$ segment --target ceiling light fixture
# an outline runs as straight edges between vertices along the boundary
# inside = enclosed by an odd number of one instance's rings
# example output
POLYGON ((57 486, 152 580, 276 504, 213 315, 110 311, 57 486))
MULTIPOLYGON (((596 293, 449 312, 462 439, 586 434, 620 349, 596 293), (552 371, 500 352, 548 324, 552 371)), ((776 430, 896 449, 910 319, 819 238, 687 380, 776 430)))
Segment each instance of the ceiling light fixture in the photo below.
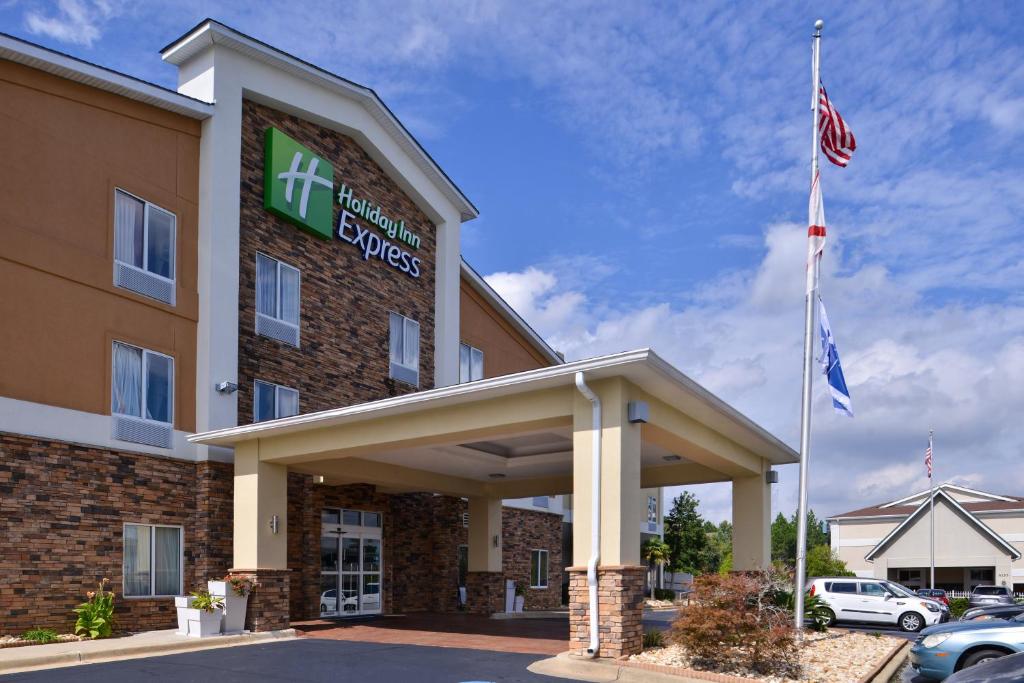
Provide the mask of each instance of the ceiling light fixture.
POLYGON ((492 473, 488 475, 488 477, 494 479, 501 479, 506 477, 506 475, 502 473, 492 473))
POLYGON ((681 456, 673 454, 663 456, 663 460, 667 462, 676 462, 682 460, 681 456))

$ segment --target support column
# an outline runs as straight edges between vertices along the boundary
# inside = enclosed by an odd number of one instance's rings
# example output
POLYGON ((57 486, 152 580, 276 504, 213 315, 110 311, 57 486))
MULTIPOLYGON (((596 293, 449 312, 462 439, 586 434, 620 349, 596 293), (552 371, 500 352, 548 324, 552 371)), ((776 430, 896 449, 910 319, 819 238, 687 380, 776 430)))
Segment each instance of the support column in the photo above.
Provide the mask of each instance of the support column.
POLYGON ((235 451, 233 562, 232 574, 248 576, 254 587, 247 604, 246 628, 252 631, 267 631, 289 628, 289 571, 287 567, 287 467, 259 461, 259 441, 240 443, 235 451))
POLYGON ((770 538, 771 508, 771 489, 763 473, 754 476, 734 478, 732 488, 733 534, 733 571, 749 571, 767 568, 771 561, 770 538))
MULTIPOLYGON (((641 434, 639 425, 627 422, 627 408, 631 385, 620 379, 588 383, 602 403, 600 517, 600 562, 598 568, 599 657, 614 658, 639 653, 642 648, 643 583, 646 569, 640 560, 641 524, 646 518, 640 483, 641 434)), ((578 392, 574 402, 573 537, 573 565, 570 569, 570 647, 577 654, 585 654, 590 641, 590 607, 587 567, 592 551, 591 521, 593 493, 592 404, 578 392)))
POLYGON ((502 500, 498 498, 470 497, 468 501, 469 522, 467 582, 466 590, 467 610, 472 613, 487 614, 505 611, 505 592, 502 559, 502 500))

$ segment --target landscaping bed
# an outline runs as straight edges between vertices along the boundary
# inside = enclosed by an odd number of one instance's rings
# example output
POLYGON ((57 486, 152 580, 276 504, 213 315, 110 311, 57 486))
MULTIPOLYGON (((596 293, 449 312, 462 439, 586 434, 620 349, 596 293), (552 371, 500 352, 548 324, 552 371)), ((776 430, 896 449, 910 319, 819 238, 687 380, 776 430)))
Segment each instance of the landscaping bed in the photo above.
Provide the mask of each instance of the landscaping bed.
POLYGON ((683 646, 676 644, 650 649, 629 658, 628 663, 650 664, 678 668, 681 675, 686 670, 709 671, 730 676, 774 683, 857 683, 873 672, 904 641, 894 637, 833 629, 823 633, 807 633, 798 651, 798 662, 802 673, 800 678, 781 676, 761 675, 743 666, 746 657, 742 648, 735 648, 734 657, 722 657, 712 663, 706 660, 694 661, 683 646))
POLYGON ((59 634, 54 636, 52 640, 46 640, 28 639, 18 636, 0 636, 0 649, 54 643, 73 642, 85 640, 89 640, 89 638, 72 634, 59 634))

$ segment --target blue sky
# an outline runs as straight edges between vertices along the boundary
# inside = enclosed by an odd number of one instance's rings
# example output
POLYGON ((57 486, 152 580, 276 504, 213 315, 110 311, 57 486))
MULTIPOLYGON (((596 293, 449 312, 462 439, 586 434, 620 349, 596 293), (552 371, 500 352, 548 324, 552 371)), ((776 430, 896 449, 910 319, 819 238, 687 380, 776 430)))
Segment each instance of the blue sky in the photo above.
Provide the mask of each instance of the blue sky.
MULTIPOLYGON (((206 15, 378 91, 483 214, 464 228, 463 253, 555 346, 572 358, 648 345, 793 445, 798 434, 803 268, 810 138, 810 34, 814 18, 826 19, 821 73, 833 100, 857 135, 858 150, 849 169, 824 168, 823 187, 830 236, 823 267, 823 291, 858 416, 851 421, 832 414, 820 380, 815 401, 811 504, 828 515, 906 494, 927 485, 922 460, 928 429, 935 428, 938 478, 1024 496, 1018 409, 1024 402, 1024 161, 1024 6, 1014 2, 760 3, 315 2, 263 3, 62 0, 56 3, 0 0, 2 30, 164 85, 174 86, 175 72, 156 52, 206 15)), ((696 488, 712 518, 728 516, 728 486, 696 488)), ((786 467, 775 493, 776 510, 795 507, 796 467, 786 467)))

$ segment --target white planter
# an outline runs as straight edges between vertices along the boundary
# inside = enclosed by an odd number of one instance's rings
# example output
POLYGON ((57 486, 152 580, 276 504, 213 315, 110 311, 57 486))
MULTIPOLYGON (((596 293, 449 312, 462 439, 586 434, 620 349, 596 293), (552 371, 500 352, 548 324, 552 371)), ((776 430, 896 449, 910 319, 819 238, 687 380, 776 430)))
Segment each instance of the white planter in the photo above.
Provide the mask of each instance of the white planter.
POLYGON ((198 637, 202 638, 220 634, 223 611, 218 608, 212 612, 208 612, 193 608, 185 609, 189 637, 198 637))
POLYGON ((177 611, 178 629, 176 632, 177 635, 188 635, 188 625, 186 612, 190 609, 193 600, 193 596, 175 596, 175 606, 177 611))
POLYGON ((243 633, 244 627, 248 596, 238 596, 231 587, 229 582, 223 581, 208 581, 208 590, 212 596, 223 598, 224 612, 223 633, 243 633))
POLYGON ((523 612, 525 600, 525 596, 517 595, 514 602, 514 612, 519 613, 523 612))

